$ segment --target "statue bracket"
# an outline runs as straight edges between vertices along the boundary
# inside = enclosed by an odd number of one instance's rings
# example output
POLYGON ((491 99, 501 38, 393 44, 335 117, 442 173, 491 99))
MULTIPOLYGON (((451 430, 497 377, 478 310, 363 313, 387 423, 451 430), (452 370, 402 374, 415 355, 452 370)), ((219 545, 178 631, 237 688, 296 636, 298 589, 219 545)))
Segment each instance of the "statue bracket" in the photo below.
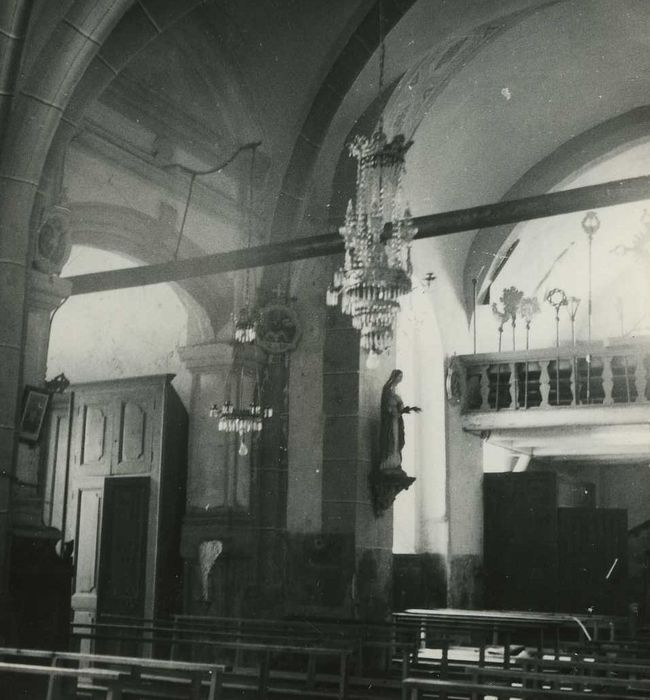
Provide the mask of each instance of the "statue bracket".
POLYGON ((395 499, 400 492, 409 488, 411 484, 415 481, 415 477, 411 477, 399 467, 395 469, 375 469, 370 472, 369 477, 369 483, 374 513, 377 518, 385 511, 391 507, 395 499))

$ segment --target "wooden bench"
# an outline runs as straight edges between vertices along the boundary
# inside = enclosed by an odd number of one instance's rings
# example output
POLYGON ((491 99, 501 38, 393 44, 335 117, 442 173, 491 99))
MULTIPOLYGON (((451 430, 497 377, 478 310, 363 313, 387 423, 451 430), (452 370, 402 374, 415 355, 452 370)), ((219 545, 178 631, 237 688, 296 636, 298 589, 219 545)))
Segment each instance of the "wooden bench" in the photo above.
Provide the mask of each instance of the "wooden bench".
POLYGON ((643 698, 650 698, 650 681, 644 680, 616 677, 584 665, 578 673, 570 672, 562 672, 563 669, 539 671, 534 671, 515 668, 503 669, 470 667, 465 669, 465 673, 474 683, 487 682, 497 682, 517 690, 527 687, 545 690, 571 691, 589 693, 589 697, 594 693, 603 693, 616 692, 643 698))
POLYGON ((97 688, 98 696, 110 700, 121 700, 123 687, 128 678, 128 673, 113 670, 88 668, 70 668, 64 667, 5 662, 0 662, 0 674, 15 674, 27 676, 46 676, 48 680, 45 700, 60 700, 62 696, 61 680, 72 679, 75 684, 80 680, 85 681, 89 679, 100 682, 101 686, 97 688))
POLYGON ((338 658, 338 672, 334 680, 336 687, 335 696, 340 700, 347 698, 348 676, 348 660, 353 650, 340 646, 309 646, 284 643, 280 644, 272 644, 264 642, 239 641, 234 640, 208 640, 201 642, 205 647, 217 650, 231 650, 237 652, 253 652, 259 656, 257 668, 257 692, 259 698, 266 698, 270 688, 283 692, 309 695, 309 691, 316 689, 316 659, 321 658, 338 658), (283 654, 305 656, 307 660, 306 674, 283 672, 279 669, 275 674, 279 682, 274 682, 271 673, 271 661, 273 656, 283 654), (305 683, 289 687, 281 684, 292 678, 299 681, 304 678, 305 683))
POLYGON ((616 690, 609 693, 600 693, 566 690, 519 687, 486 682, 476 682, 472 680, 451 680, 420 678, 408 678, 403 681, 403 686, 407 692, 410 700, 419 700, 425 697, 432 697, 444 699, 451 697, 466 700, 482 700, 486 698, 497 698, 507 700, 513 698, 532 698, 536 700, 556 699, 561 698, 565 700, 638 700, 644 696, 636 695, 628 695, 616 690))
POLYGON ((431 631, 438 638, 444 632, 449 634, 465 632, 468 636, 467 642, 473 641, 473 635, 477 635, 478 642, 500 644, 507 646, 520 643, 528 645, 534 644, 541 649, 551 644, 554 648, 558 648, 563 640, 570 638, 580 641, 602 638, 614 639, 615 629, 622 629, 623 618, 608 616, 518 611, 469 610, 442 608, 440 609, 411 609, 393 614, 394 623, 401 625, 416 623, 420 625, 423 642, 431 631))
MULTIPOLYGON (((39 659, 48 660, 52 666, 59 668, 68 668, 61 663, 74 662, 78 668, 83 670, 108 667, 112 670, 123 672, 122 694, 143 697, 172 698, 186 697, 190 700, 201 700, 202 688, 206 687, 205 700, 217 700, 220 696, 225 668, 221 665, 213 664, 200 664, 188 662, 83 653, 11 648, 0 648, 0 657, 4 658, 39 659)), ((97 691, 96 685, 86 686, 82 689, 97 691)))
POLYGON ((74 638, 97 641, 122 640, 134 641, 135 637, 124 632, 140 634, 139 642, 151 648, 163 644, 178 651, 185 647, 208 654, 216 661, 216 654, 223 651, 233 656, 237 663, 224 679, 224 686, 250 689, 255 686, 259 697, 265 698, 270 690, 280 689, 285 693, 332 695, 338 698, 346 698, 348 683, 348 660, 354 650, 342 643, 320 644, 304 639, 300 645, 288 639, 270 641, 253 638, 241 639, 240 635, 215 634, 207 636, 184 635, 180 638, 168 636, 174 628, 150 626, 143 628, 114 624, 99 623, 94 625, 75 625, 74 638), (308 664, 304 673, 294 672, 289 669, 277 669, 271 674, 271 659, 282 655, 305 656, 308 664), (317 659, 328 658, 338 659, 338 665, 336 674, 316 674, 317 659), (245 665, 242 660, 244 654, 256 656, 256 663, 245 665), (249 680, 251 675, 256 675, 256 683, 253 687, 249 680), (325 689, 315 688, 318 680, 325 689), (287 680, 293 685, 287 686, 287 680))

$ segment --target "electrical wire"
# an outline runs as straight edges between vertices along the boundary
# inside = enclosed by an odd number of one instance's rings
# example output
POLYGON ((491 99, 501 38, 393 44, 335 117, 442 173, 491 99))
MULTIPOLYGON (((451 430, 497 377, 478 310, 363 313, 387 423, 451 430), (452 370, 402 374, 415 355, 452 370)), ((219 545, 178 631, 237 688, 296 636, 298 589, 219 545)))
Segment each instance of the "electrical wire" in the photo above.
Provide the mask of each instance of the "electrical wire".
POLYGON ((177 260, 191 199, 196 177, 218 173, 237 158, 240 153, 246 150, 253 150, 253 155, 261 144, 261 140, 244 144, 235 150, 228 158, 218 165, 212 168, 201 170, 194 169, 179 163, 174 163, 164 166, 165 170, 173 169, 179 169, 190 175, 190 182, 182 219, 175 250, 173 260, 177 260))

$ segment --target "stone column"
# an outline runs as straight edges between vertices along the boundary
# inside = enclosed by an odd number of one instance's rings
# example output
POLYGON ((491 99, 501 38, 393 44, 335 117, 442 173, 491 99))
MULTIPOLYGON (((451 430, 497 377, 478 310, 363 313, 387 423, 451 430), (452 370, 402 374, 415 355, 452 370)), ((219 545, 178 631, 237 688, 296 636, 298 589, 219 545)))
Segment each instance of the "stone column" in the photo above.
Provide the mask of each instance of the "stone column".
MULTIPOLYGON (((26 306, 26 320, 25 351, 23 369, 23 386, 43 387, 46 376, 51 321, 53 314, 71 293, 71 283, 54 275, 50 275, 34 269, 29 272, 26 306)), ((12 524, 14 530, 28 528, 39 530, 44 528, 41 518, 43 494, 43 463, 46 446, 45 440, 47 432, 44 424, 39 442, 33 445, 19 442, 12 497, 13 501, 12 524)))
POLYGON ((330 591, 325 591, 322 601, 331 613, 365 619, 383 619, 390 609, 391 600, 393 516, 391 507, 379 515, 374 514, 369 482, 369 475, 377 457, 381 387, 392 367, 393 359, 391 355, 382 356, 381 366, 372 370, 365 368, 365 357, 359 350, 359 335, 338 309, 329 309, 323 363, 323 414, 324 418, 322 523, 325 550, 329 547, 338 558, 331 572, 330 591))

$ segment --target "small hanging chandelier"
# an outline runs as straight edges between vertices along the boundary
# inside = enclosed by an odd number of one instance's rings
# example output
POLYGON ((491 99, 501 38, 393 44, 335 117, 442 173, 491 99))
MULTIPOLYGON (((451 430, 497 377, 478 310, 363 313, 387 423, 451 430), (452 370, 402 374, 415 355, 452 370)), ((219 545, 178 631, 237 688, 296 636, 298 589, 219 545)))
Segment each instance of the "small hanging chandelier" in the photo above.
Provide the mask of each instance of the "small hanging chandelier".
POLYGON ((235 404, 231 399, 232 383, 236 376, 235 370, 230 371, 226 384, 225 399, 220 408, 216 403, 212 405, 209 412, 210 417, 218 419, 217 428, 219 432, 238 433, 240 440, 239 455, 245 457, 248 453, 248 449, 244 440, 245 434, 259 432, 263 429, 264 419, 271 418, 273 414, 272 408, 263 408, 260 401, 260 387, 259 374, 256 371, 256 381, 253 391, 253 397, 247 408, 243 404, 244 369, 242 364, 237 380, 237 391, 238 399, 235 404))
MULTIPOLYGON (((250 344, 256 341, 257 333, 257 312, 251 300, 251 272, 248 268, 245 273, 244 284, 243 306, 234 315, 234 340, 235 344, 250 344)), ((255 166, 256 147, 253 147, 250 166, 248 201, 247 226, 248 235, 247 248, 251 247, 253 227, 252 219, 253 201, 253 186, 255 166)))
MULTIPOLYGON (((356 136, 349 146, 350 155, 357 158, 356 199, 348 204, 345 221, 340 231, 345 243, 345 257, 343 266, 337 270, 327 292, 326 301, 329 306, 335 306, 340 296, 342 312, 352 317, 352 325, 361 332, 361 349, 378 356, 392 345, 396 318, 400 309, 399 298, 412 290, 410 247, 417 230, 413 225, 409 209, 403 200, 401 180, 405 170, 405 154, 413 143, 402 134, 397 134, 390 143, 383 129, 381 117, 371 138, 356 136)), ((379 93, 383 87, 384 59, 383 18, 380 10, 380 62, 379 93)))

